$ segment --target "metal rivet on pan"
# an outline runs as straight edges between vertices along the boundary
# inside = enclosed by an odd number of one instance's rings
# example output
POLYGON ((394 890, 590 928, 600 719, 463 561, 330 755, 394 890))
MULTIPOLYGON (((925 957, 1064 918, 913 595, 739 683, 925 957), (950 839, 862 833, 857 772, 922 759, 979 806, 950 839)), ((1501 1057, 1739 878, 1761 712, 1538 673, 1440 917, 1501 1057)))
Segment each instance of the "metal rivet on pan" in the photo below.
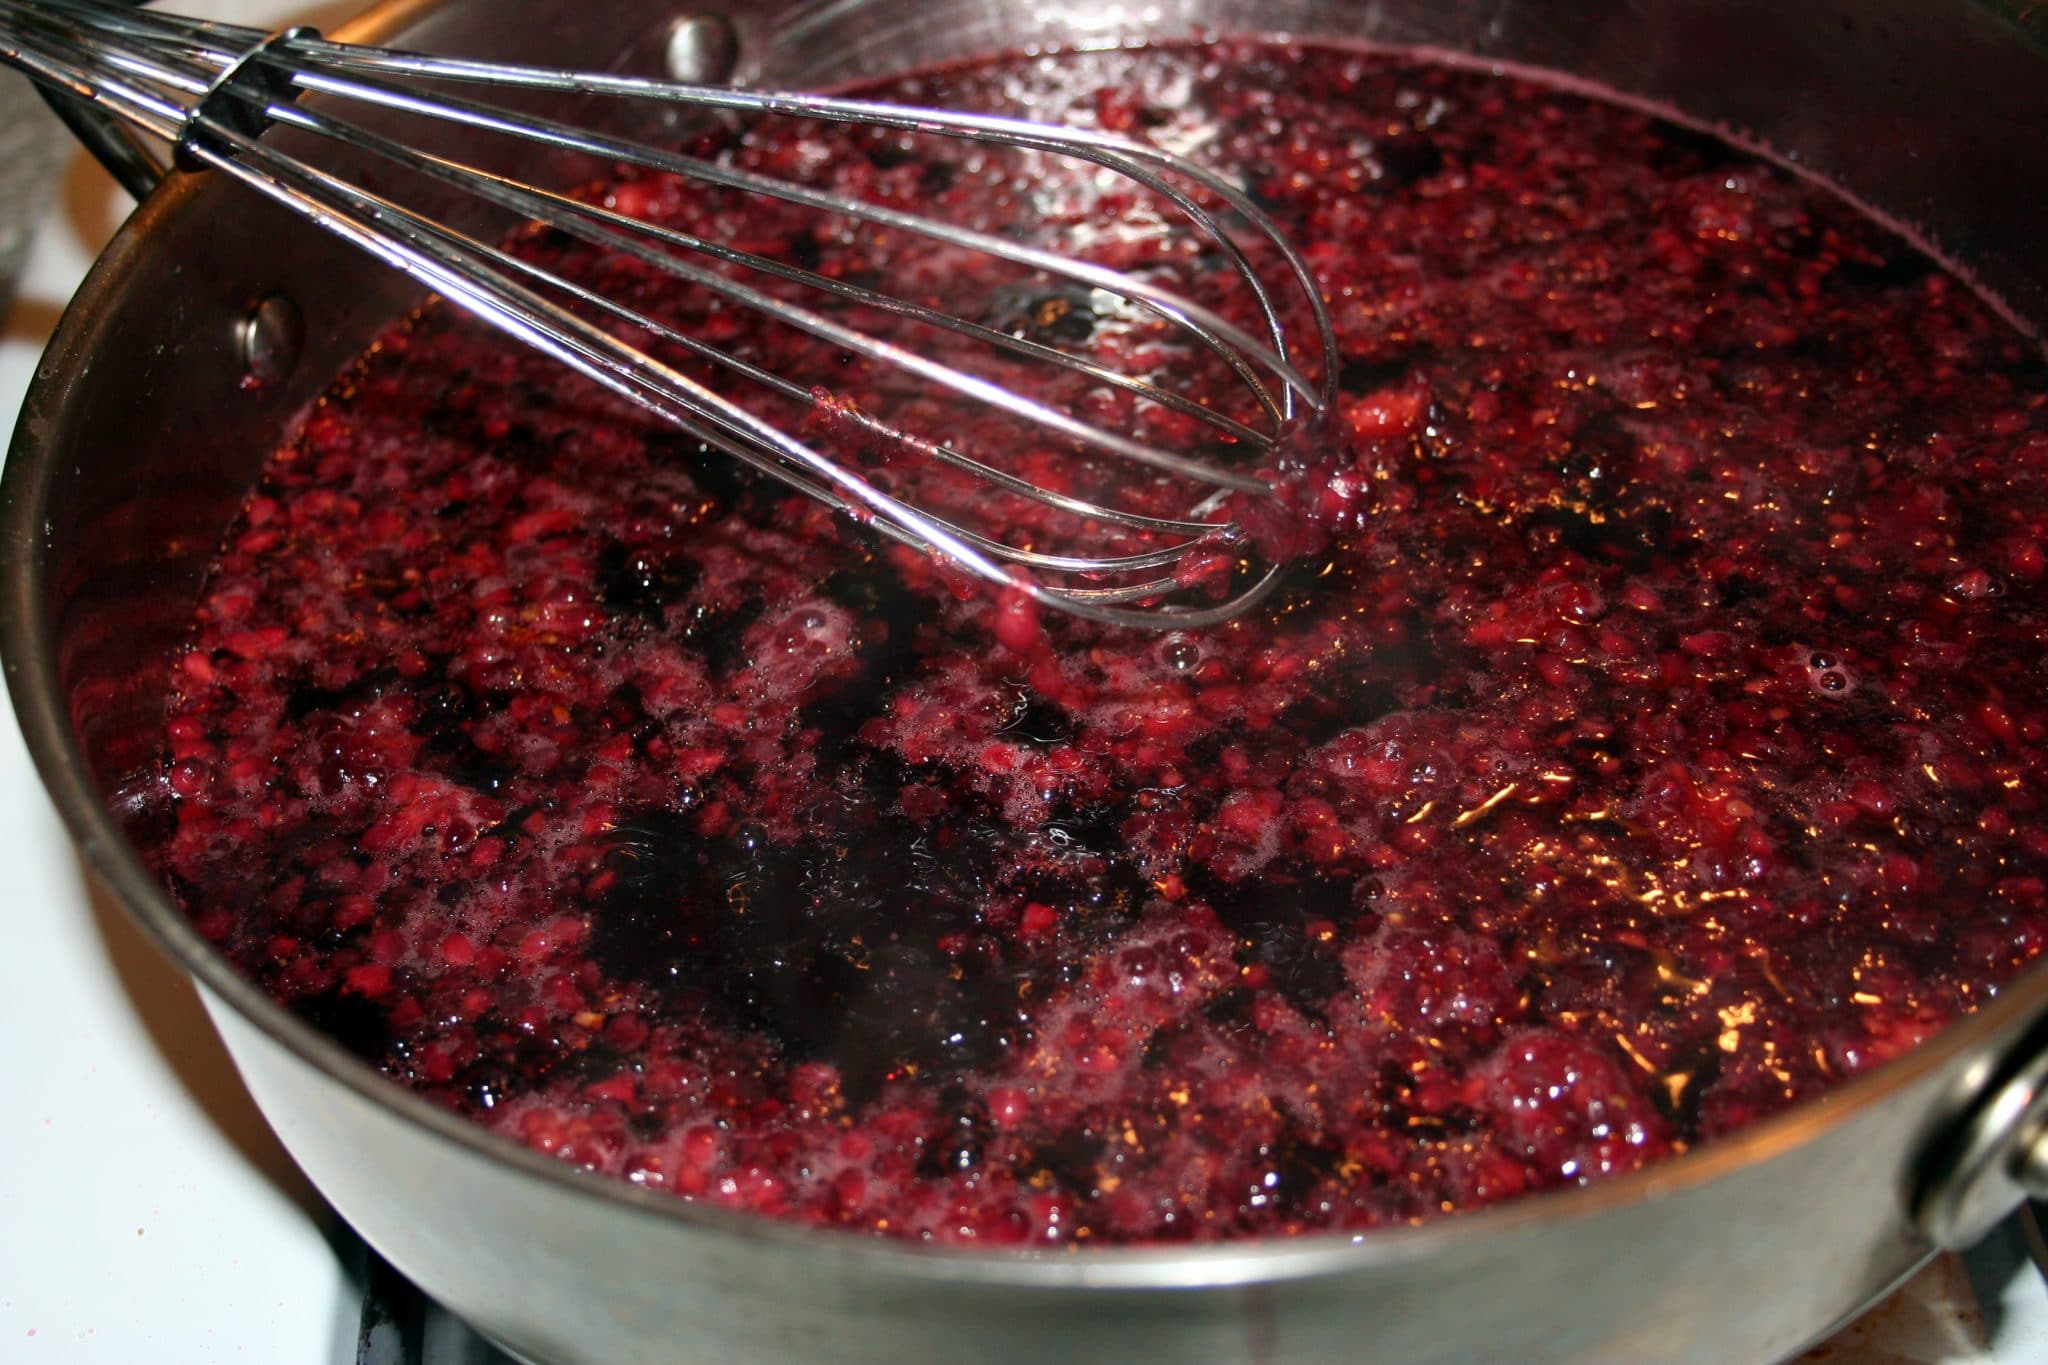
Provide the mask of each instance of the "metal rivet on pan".
POLYGON ((270 383, 283 379, 293 370, 303 347, 305 331, 303 315, 295 303, 280 295, 273 295, 262 300, 249 310, 237 327, 237 341, 247 376, 260 383, 270 383))
POLYGON ((722 15, 697 14, 679 17, 671 26, 664 54, 667 72, 671 79, 682 82, 708 84, 725 82, 737 66, 739 47, 737 35, 729 19, 722 15))

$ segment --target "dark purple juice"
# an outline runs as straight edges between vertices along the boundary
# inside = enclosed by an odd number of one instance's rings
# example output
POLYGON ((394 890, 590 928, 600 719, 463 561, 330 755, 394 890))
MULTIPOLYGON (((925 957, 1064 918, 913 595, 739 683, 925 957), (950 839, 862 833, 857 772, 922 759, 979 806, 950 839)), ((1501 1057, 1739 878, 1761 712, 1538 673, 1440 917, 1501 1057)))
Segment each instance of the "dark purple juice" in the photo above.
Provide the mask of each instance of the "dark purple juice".
MULTIPOLYGON (((1185 148, 1244 182, 1304 249, 1331 295, 1343 392, 1298 496, 1327 540, 1258 615, 1198 634, 1125 633, 1058 618, 1010 630, 996 597, 863 535, 455 315, 434 309, 390 331, 279 450, 223 550, 171 689, 163 865, 202 930, 281 1000, 409 1087, 566 1162, 701 1201, 916 1240, 1042 1245, 1215 1239, 1404 1223, 1634 1169, 1783 1109, 1915 1045, 2031 964, 2048 933, 2048 830, 2042 826, 2048 383, 2037 347, 1926 257, 1812 183, 1647 114, 1472 71, 1333 49, 1231 44, 990 62, 876 87, 880 97, 1041 112, 1185 148)), ((1004 225, 1115 225, 1122 263, 1196 278, 1208 267, 1129 204, 900 135, 784 125, 695 148, 762 170, 801 166, 846 191, 1004 225)), ((1139 368, 1176 365, 1143 322, 771 207, 643 178, 608 188, 623 206, 854 278, 934 281, 951 308, 1139 368)), ((642 265, 538 234, 523 249, 874 412, 911 401, 884 375, 658 283, 642 265)), ((1024 447, 1024 473, 1077 480, 1058 450, 1024 447)))

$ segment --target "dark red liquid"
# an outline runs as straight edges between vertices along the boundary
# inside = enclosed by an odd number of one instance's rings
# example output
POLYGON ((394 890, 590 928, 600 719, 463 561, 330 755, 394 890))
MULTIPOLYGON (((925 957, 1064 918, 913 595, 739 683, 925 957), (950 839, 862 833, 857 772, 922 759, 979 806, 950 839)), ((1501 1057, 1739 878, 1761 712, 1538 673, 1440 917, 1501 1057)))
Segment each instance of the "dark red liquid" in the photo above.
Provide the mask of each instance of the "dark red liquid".
MULTIPOLYGON (((173 687, 165 784, 176 816, 164 863, 202 929, 271 991, 409 1086, 565 1161, 701 1200, 902 1237, 992 1244, 1207 1239, 1401 1223, 1638 1167, 1777 1111, 1905 1050, 1989 996, 2039 954, 2048 925, 2042 798, 2048 430, 2038 349, 1922 255, 1810 183, 1646 115, 1475 73, 1338 51, 1234 45, 992 62, 878 90, 922 102, 1033 108, 1182 146, 1247 183, 1306 252, 1333 296, 1344 398, 1320 444, 1311 510, 1334 544, 1295 568, 1268 612, 1195 636, 1124 633, 1048 618, 1039 639, 925 561, 872 543, 465 321, 435 310, 391 332, 280 451, 223 552, 173 687)), ((771 170, 802 161, 842 188, 1004 223, 1094 222, 1083 189, 886 135, 783 127, 702 149, 771 170)), ((904 401, 881 376, 557 240, 527 248, 875 412, 904 401)), ((896 279, 919 262, 889 243, 701 192, 630 181, 621 202, 848 274, 896 279)), ((1141 365, 1158 338, 1141 324, 935 260, 950 306, 1141 365)), ((1133 219, 1115 239, 1137 264, 1198 276, 1208 267, 1133 219)))

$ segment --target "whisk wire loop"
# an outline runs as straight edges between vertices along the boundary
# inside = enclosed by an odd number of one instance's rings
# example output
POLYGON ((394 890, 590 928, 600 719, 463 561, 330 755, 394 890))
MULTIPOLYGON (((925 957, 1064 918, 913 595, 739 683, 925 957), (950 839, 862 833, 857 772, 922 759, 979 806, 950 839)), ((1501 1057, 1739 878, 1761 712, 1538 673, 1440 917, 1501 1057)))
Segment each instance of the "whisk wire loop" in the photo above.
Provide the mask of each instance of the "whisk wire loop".
POLYGON ((1306 262, 1244 190, 1216 172, 1144 143, 1001 116, 501 64, 334 43, 305 28, 273 33, 83 0, 0 0, 0 57, 45 84, 174 146, 180 166, 216 170, 369 252, 443 297, 765 475, 868 524, 880 534, 1066 611, 1112 624, 1193 629, 1233 617, 1270 592, 1282 566, 1258 563, 1233 523, 1218 518, 1229 496, 1265 496, 1268 483, 1218 451, 1270 452, 1284 423, 1331 402, 1334 330, 1306 262), (1262 337, 1155 280, 977 228, 449 93, 448 83, 642 100, 702 111, 812 119, 1004 147, 1092 166, 1139 186, 1177 211, 1218 273, 1235 281, 1262 337), (1259 423, 1086 355, 854 279, 850 281, 442 155, 343 115, 345 108, 370 108, 656 173, 935 243, 1037 278, 1097 292, 1225 367, 1259 423), (852 357, 1048 434, 1190 489, 1180 515, 1026 478, 717 346, 681 327, 282 150, 263 134, 275 124, 362 153, 661 272, 696 292, 755 312, 852 357), (885 485, 655 354, 659 344, 807 414, 826 403, 832 421, 884 453, 880 473, 910 455, 1015 501, 1059 513, 1082 530, 1069 549, 962 520, 980 506, 919 507, 913 481, 885 485), (1191 449, 1168 449, 782 295, 794 291, 972 343, 1009 364, 1044 366, 1210 433, 1191 449), (1293 362, 1281 301, 1219 214, 1246 231, 1312 321, 1314 381, 1293 362), (1238 557, 1237 582, 1223 600, 1190 601, 1188 567, 1238 557))

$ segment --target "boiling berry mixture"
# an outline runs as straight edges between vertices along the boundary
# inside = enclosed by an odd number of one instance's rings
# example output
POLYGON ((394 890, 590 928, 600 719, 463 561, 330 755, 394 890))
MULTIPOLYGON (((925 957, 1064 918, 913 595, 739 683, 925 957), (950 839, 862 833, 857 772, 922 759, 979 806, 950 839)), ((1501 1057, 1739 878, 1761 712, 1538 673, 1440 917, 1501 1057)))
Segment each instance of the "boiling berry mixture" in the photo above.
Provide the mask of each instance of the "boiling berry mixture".
MULTIPOLYGON (((389 331, 276 454, 221 554, 172 684, 160 861, 202 931, 286 1004, 416 1091, 566 1163, 702 1202, 915 1240, 1037 1246, 1216 1239, 1405 1223, 1635 1169, 1784 1109, 1910 1048, 2008 983, 2048 942, 2048 828, 2042 824, 2048 384, 2037 348, 1924 255, 1812 183, 1649 115, 1531 84, 1413 60, 1307 47, 1227 44, 988 62, 875 87, 876 96, 1041 112, 1186 150, 1244 181, 1327 282, 1343 393, 1292 496, 1325 540, 1258 614, 1202 633, 1152 634, 1040 619, 766 482, 453 314, 433 308, 389 331)), ((893 133, 786 124, 703 133, 698 152, 988 224, 1093 236, 1104 258, 1192 277, 1213 264, 1088 177, 893 133)), ((610 185, 610 202, 853 279, 943 277, 949 307, 1125 366, 1172 365, 1152 326, 1078 290, 983 279, 942 251, 648 176, 610 185)), ((819 373, 835 404, 923 403, 886 374, 668 285, 637 263, 535 232, 521 248, 788 373, 819 373)), ((1026 442, 1026 472, 1073 479, 1026 442)))

